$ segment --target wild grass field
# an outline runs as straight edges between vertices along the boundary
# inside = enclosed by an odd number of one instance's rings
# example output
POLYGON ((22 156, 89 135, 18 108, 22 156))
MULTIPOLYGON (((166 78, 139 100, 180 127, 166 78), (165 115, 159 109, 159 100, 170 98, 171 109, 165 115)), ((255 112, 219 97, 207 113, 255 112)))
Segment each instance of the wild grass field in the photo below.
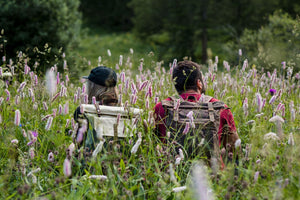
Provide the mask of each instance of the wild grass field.
MULTIPOLYGON (((140 53, 136 50, 127 49, 128 54, 120 56, 112 50, 110 56, 105 46, 98 54, 102 60, 92 56, 90 68, 103 64, 110 66, 119 74, 117 86, 121 105, 144 109, 131 138, 122 140, 111 149, 103 149, 94 159, 82 154, 85 152, 76 148, 76 143, 73 137, 77 127, 73 117, 73 112, 84 100, 85 85, 81 82, 73 83, 69 81, 68 65, 63 66, 64 71, 60 72, 53 66, 49 66, 49 73, 44 77, 38 77, 33 66, 29 66, 21 53, 14 64, 8 58, 3 57, 4 64, 0 68, 1 85, 0 92, 0 131, 1 135, 0 150, 0 194, 2 199, 300 199, 300 148, 298 144, 300 140, 300 86, 299 82, 300 74, 284 64, 278 64, 278 68, 273 71, 264 71, 249 63, 242 56, 239 66, 230 66, 227 62, 219 63, 217 58, 207 66, 203 65, 207 94, 223 101, 231 108, 241 141, 236 147, 239 160, 238 164, 228 162, 224 170, 206 167, 197 159, 189 160, 184 156, 176 162, 178 156, 170 154, 170 147, 161 142, 154 133, 153 106, 158 102, 176 93, 171 77, 172 63, 157 62, 151 55, 140 53), (135 144, 141 138, 140 145, 135 144)), ((88 38, 85 43, 86 47, 82 47, 81 51, 86 51, 89 44, 88 38)))

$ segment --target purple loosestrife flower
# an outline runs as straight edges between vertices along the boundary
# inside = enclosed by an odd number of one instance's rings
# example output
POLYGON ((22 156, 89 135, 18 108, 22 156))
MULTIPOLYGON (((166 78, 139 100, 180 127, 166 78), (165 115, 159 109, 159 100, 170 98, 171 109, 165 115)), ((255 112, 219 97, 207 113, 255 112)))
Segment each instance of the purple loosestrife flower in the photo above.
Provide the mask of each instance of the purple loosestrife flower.
POLYGON ((69 112, 69 103, 67 101, 64 106, 64 113, 66 116, 69 112))
POLYGON ((159 97, 155 97, 154 99, 154 103, 157 104, 159 100, 159 97))
POLYGON ((3 76, 3 71, 1 66, 0 69, 0 76, 3 76))
POLYGON ((63 172, 66 177, 70 177, 72 173, 71 167, 71 163, 69 159, 66 158, 64 161, 63 168, 63 172))
POLYGON ((257 107, 257 112, 261 112, 262 108, 262 103, 263 105, 261 94, 260 93, 256 93, 257 107))
POLYGON ((145 104, 147 111, 149 108, 149 99, 147 97, 145 104))
POLYGON ((280 64, 282 64, 282 69, 284 70, 286 67, 286 62, 284 61, 280 64))
POLYGON ((187 134, 190 128, 190 123, 188 122, 187 121, 184 129, 182 133, 185 135, 187 134))
POLYGON ((248 100, 246 97, 245 100, 243 102, 243 107, 244 115, 247 116, 248 116, 248 100))
POLYGON ((190 111, 187 115, 188 119, 189 117, 189 122, 193 129, 194 128, 195 128, 194 120, 193 115, 193 111, 190 111))
POLYGON ((271 96, 274 96, 276 93, 276 89, 270 89, 269 92, 271 96))
POLYGON ((76 144, 72 143, 68 146, 67 150, 68 154, 68 156, 72 157, 75 150, 75 145, 76 144))
POLYGON ((275 94, 274 96, 272 96, 269 102, 269 104, 273 104, 277 97, 275 94))
POLYGON ((84 135, 86 132, 88 127, 86 126, 88 125, 87 120, 83 120, 83 121, 80 128, 79 128, 77 133, 76 142, 80 144, 83 140, 84 136, 84 135))
POLYGON ((54 162, 54 155, 51 151, 48 155, 48 161, 50 162, 54 162))
POLYGON ((258 170, 256 173, 255 171, 254 178, 254 183, 256 183, 259 177, 260 172, 258 170))
POLYGON ((96 104, 96 97, 94 95, 92 98, 92 104, 96 104))
POLYGON ((52 124, 53 118, 54 117, 49 117, 47 121, 47 123, 45 127, 45 130, 48 130, 46 131, 50 130, 52 124))
POLYGON ((145 81, 140 85, 139 90, 140 91, 147 86, 148 82, 148 80, 145 81))
POLYGON ((56 93, 57 89, 57 83, 55 79, 55 76, 54 71, 50 70, 49 69, 46 73, 46 85, 47 91, 50 96, 52 96, 56 93))
POLYGON ((125 72, 121 72, 120 77, 121 82, 124 83, 125 83, 125 72))
MULTIPOLYGON (((82 94, 85 94, 86 90, 86 85, 84 83, 82 86, 82 94)), ((81 89, 78 87, 78 95, 77 93, 78 97, 80 94, 79 90, 81 89)))
POLYGON ((32 146, 29 150, 29 153, 30 159, 34 159, 35 155, 34 149, 32 146))
POLYGON ((76 103, 78 99, 78 98, 77 94, 74 94, 74 98, 73 103, 76 103))
POLYGON ((131 86, 131 91, 134 96, 137 92, 137 90, 135 85, 132 81, 131 86))
POLYGON ((10 99, 10 92, 6 89, 5 88, 5 92, 7 96, 6 101, 9 101, 10 99))
POLYGON ((38 84, 38 79, 37 75, 34 75, 34 83, 36 87, 38 84))
POLYGON ((15 104, 18 105, 19 103, 19 96, 17 94, 15 97, 15 104))
POLYGON ((59 105, 58 114, 61 115, 62 113, 62 107, 60 103, 59 105))
POLYGON ((45 102, 43 102, 43 107, 46 112, 48 109, 47 103, 45 102))
POLYGON ((14 139, 10 141, 12 142, 10 143, 14 144, 18 144, 20 142, 16 139, 14 139))
POLYGON ((68 128, 70 123, 70 119, 67 119, 66 122, 65 128, 68 128))
POLYGON ((174 110, 178 110, 180 105, 180 99, 176 99, 178 100, 174 101, 174 110))
POLYGON ((20 125, 21 114, 19 110, 16 110, 15 113, 15 117, 14 124, 18 126, 20 125))
POLYGON ((60 95, 59 91, 52 99, 51 102, 54 102, 60 95))
POLYGON ((57 73, 56 80, 56 84, 59 85, 60 81, 60 75, 58 71, 57 73))
POLYGON ((245 70, 248 66, 248 60, 246 58, 243 63, 242 70, 242 71, 246 71, 245 70))
POLYGON ((238 53, 241 58, 242 55, 242 49, 239 49, 238 53))
POLYGON ((26 86, 26 82, 22 82, 19 87, 17 91, 18 93, 22 92, 25 86, 26 86))
POLYGON ((84 95, 84 99, 83 103, 86 104, 88 103, 88 95, 86 94, 84 95))

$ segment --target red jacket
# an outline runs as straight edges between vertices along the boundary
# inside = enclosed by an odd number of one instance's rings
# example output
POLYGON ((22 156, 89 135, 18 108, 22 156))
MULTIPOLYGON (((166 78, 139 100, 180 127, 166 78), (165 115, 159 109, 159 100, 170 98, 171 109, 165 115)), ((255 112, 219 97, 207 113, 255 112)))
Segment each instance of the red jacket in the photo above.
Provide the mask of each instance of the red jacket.
MULTIPOLYGON (((222 109, 220 112, 220 123, 218 133, 219 142, 221 145, 221 136, 223 128, 225 125, 229 125, 228 126, 229 131, 233 133, 236 133, 236 127, 235 125, 233 116, 231 111, 229 110, 231 109, 222 109)), ((165 119, 165 111, 163 107, 161 102, 158 102, 154 108, 155 118, 156 123, 158 123, 158 127, 159 132, 159 136, 163 138, 164 137, 166 136, 166 130, 165 123, 159 123, 160 122, 165 119)), ((192 99, 188 99, 189 96, 194 96, 198 102, 202 94, 194 93, 184 93, 180 95, 184 100, 194 101, 192 99)), ((209 101, 212 102, 213 102, 220 101, 214 98, 213 98, 209 101)), ((171 101, 171 99, 169 98, 165 99, 171 101)))

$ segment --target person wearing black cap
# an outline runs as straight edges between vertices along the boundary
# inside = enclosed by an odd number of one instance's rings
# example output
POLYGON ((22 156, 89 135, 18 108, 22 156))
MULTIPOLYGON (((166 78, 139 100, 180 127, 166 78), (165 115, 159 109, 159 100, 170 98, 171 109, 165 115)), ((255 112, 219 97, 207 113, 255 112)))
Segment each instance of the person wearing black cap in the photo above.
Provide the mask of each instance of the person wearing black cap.
MULTIPOLYGON (((116 106, 118 102, 116 89, 117 77, 115 71, 110 68, 104 66, 100 66, 91 70, 89 76, 84 76, 83 78, 87 79, 87 86, 88 104, 92 104, 93 97, 95 97, 96 101, 99 105, 116 106)), ((84 143, 85 147, 89 147, 89 151, 94 150, 96 141, 95 134, 96 134, 94 130, 92 134, 88 129, 88 120, 80 111, 80 107, 77 107, 74 113, 74 118, 76 122, 77 122, 79 126, 76 135, 77 140, 76 142, 80 147, 84 143), (82 134, 84 137, 78 139, 78 134, 82 134), (80 132, 84 129, 84 133, 80 132), (87 128, 81 128, 85 126, 87 128), (86 132, 88 133, 86 137, 86 132)))
POLYGON ((115 106, 118 102, 116 88, 115 88, 117 81, 117 76, 115 72, 110 68, 104 66, 100 66, 91 70, 89 76, 85 76, 82 78, 86 78, 88 82, 87 81, 87 85, 88 103, 91 104, 92 102, 92 97, 95 97, 97 102, 101 105, 115 106))

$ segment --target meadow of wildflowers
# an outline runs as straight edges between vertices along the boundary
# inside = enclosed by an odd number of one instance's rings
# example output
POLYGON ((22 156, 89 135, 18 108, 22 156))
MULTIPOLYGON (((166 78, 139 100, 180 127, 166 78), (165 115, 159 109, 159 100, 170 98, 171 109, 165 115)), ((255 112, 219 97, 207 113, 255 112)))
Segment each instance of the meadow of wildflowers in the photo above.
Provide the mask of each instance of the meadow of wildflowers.
POLYGON ((0 131, 1 135, 0 150, 0 195, 2 199, 31 199, 35 198, 56 199, 68 198, 73 199, 250 199, 300 199, 300 148, 298 144, 300 140, 300 74, 287 66, 279 64, 275 71, 264 71, 248 64, 246 59, 236 66, 230 66, 228 62, 218 63, 218 59, 209 62, 208 66, 203 66, 207 94, 224 101, 232 110, 240 138, 236 144, 237 154, 239 163, 227 163, 225 170, 220 170, 216 167, 208 168, 198 160, 188 160, 181 151, 179 156, 170 155, 170 147, 163 144, 154 134, 153 108, 156 103, 169 96, 176 94, 171 77, 172 68, 176 61, 170 65, 159 62, 144 63, 143 59, 135 58, 132 50, 128 56, 119 56, 119 63, 111 63, 104 58, 112 56, 109 50, 99 61, 102 65, 112 66, 118 74, 118 88, 120 106, 141 108, 145 111, 138 120, 131 122, 138 125, 136 130, 128 129, 133 131, 133 137, 122 140, 116 144, 108 145, 100 152, 90 155, 82 149, 78 152, 77 143, 81 138, 75 138, 74 133, 78 127, 73 118, 73 113, 76 107, 87 102, 86 88, 82 81, 70 83, 67 64, 65 61, 64 72, 58 72, 56 66, 50 66, 44 78, 37 75, 33 66, 29 66, 21 53, 16 64, 3 56, 3 64, 0 68, 0 131))

